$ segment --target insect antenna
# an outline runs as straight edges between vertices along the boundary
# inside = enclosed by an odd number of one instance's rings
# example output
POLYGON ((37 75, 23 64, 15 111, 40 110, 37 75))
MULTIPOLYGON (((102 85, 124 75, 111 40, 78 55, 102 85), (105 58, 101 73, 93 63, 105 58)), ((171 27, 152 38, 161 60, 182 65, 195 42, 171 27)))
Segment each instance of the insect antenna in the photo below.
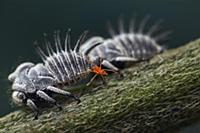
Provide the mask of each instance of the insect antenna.
POLYGON ((78 52, 81 44, 82 44, 88 33, 88 31, 84 31, 83 35, 82 33, 78 40, 74 48, 74 51, 77 52, 78 52))
POLYGON ((70 35, 71 29, 68 29, 67 34, 66 32, 65 45, 65 51, 70 51, 71 49, 71 44, 70 46, 71 41, 70 43, 71 39, 70 41, 70 35))

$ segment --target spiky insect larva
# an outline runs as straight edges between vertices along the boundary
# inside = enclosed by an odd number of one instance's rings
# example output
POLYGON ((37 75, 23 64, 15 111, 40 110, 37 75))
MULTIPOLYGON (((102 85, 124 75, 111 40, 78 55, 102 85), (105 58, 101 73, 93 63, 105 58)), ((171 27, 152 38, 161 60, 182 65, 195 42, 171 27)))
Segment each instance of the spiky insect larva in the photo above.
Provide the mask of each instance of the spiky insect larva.
MULTIPOLYGON (((73 50, 70 48, 70 43, 69 30, 66 37, 65 42, 65 47, 62 46, 60 37, 58 32, 55 33, 54 40, 56 50, 53 49, 49 41, 45 41, 47 51, 47 55, 40 47, 37 47, 37 50, 43 61, 43 63, 34 64, 29 62, 26 62, 19 65, 15 71, 9 75, 8 79, 13 82, 12 89, 13 92, 12 95, 13 100, 15 103, 25 105, 32 109, 35 113, 35 118, 37 119, 39 112, 39 110, 36 103, 40 103, 41 99, 55 105, 61 110, 61 107, 56 100, 51 97, 52 94, 59 94, 64 96, 71 97, 80 102, 80 99, 76 96, 69 92, 64 90, 63 87, 68 87, 66 86, 79 83, 79 81, 83 80, 89 77, 94 72, 95 76, 99 75, 102 77, 108 74, 98 66, 100 64, 94 63, 101 61, 98 59, 92 62, 84 55, 78 52, 79 50, 79 46, 87 33, 82 34, 75 46, 73 50)), ((91 83, 94 78, 92 78, 89 83, 91 83)))
POLYGON ((148 16, 144 18, 139 26, 138 31, 135 31, 134 19, 130 22, 129 27, 129 32, 125 32, 124 24, 123 23, 122 19, 119 20, 119 33, 116 33, 111 26, 110 24, 109 28, 109 32, 113 38, 105 39, 102 37, 97 36, 93 37, 88 40, 80 47, 80 51, 85 54, 89 56, 91 60, 96 59, 96 57, 101 57, 103 60, 103 65, 108 68, 112 69, 119 72, 119 68, 124 68, 128 62, 132 62, 132 63, 150 59, 152 57, 156 54, 162 52, 165 48, 159 45, 158 46, 158 42, 165 38, 170 32, 165 32, 158 34, 160 35, 155 35, 155 34, 159 28, 160 22, 158 22, 151 27, 146 33, 142 33, 144 32, 144 28, 149 18, 149 16, 148 16))

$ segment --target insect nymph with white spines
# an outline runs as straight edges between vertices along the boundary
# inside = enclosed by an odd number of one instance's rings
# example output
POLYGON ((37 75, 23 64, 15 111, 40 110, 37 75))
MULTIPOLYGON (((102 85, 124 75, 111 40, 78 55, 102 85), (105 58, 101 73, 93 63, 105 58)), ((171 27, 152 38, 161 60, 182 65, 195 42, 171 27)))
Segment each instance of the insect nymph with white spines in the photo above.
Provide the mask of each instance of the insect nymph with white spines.
POLYGON ((159 42, 166 38, 170 32, 169 31, 160 33, 159 30, 161 21, 159 21, 152 26, 148 31, 144 33, 144 28, 148 21, 149 17, 150 16, 146 16, 142 21, 139 26, 138 30, 136 32, 135 23, 134 25, 135 21, 136 20, 132 19, 129 25, 129 30, 130 31, 126 32, 124 26, 123 19, 119 19, 119 33, 115 32, 112 27, 113 26, 109 25, 109 33, 111 34, 112 38, 104 39, 103 37, 97 36, 93 37, 89 39, 80 47, 80 51, 85 54, 89 56, 91 60, 96 58, 97 57, 101 57, 103 60, 103 66, 110 68, 116 71, 119 71, 119 68, 123 68, 125 67, 127 63, 132 63, 150 59, 151 58, 158 53, 162 52, 165 48, 157 44, 159 42), (93 43, 95 42, 100 42, 98 43, 93 43))
MULTIPOLYGON (((38 118, 39 110, 36 103, 38 103, 41 99, 55 105, 61 110, 61 107, 56 100, 51 97, 52 94, 59 94, 64 96, 71 97, 80 102, 80 99, 76 96, 69 92, 64 90, 63 87, 67 87, 68 85, 72 85, 77 84, 81 81, 90 77, 91 73, 94 73, 95 75, 99 75, 102 77, 108 74, 105 71, 101 69, 100 58, 92 62, 84 55, 78 52, 79 50, 79 46, 82 42, 85 37, 86 33, 82 34, 75 46, 73 50, 70 47, 70 43, 69 30, 66 36, 65 43, 65 47, 63 48, 61 40, 58 32, 56 32, 54 36, 54 40, 56 51, 50 43, 50 41, 45 41, 47 53, 43 51, 40 47, 37 47, 37 51, 42 59, 43 63, 34 64, 29 62, 26 62, 19 65, 15 71, 9 75, 8 79, 13 83, 12 88, 12 92, 13 90, 12 96, 14 103, 20 104, 22 105, 26 105, 30 108, 35 112, 35 118, 38 118)), ((94 78, 90 80, 92 82, 94 78)))

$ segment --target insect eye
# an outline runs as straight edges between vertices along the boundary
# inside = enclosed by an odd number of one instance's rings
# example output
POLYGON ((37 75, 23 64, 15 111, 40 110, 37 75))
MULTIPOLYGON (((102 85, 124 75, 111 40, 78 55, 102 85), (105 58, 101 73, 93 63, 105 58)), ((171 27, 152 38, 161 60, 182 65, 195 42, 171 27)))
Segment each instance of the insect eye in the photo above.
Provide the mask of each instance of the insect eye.
POLYGON ((18 98, 23 100, 24 98, 25 100, 25 95, 23 93, 19 93, 18 96, 18 98))

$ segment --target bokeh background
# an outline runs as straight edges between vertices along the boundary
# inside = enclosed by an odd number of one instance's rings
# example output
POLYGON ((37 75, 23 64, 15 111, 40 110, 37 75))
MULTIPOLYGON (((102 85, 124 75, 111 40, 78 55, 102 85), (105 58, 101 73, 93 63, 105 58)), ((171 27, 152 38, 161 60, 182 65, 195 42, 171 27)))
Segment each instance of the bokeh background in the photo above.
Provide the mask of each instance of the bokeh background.
POLYGON ((1 0, 0 3, 0 117, 16 109, 10 105, 10 84, 7 79, 8 74, 16 68, 16 66, 25 61, 40 62, 40 60, 34 49, 33 41, 42 39, 43 32, 50 35, 56 30, 60 30, 64 33, 68 28, 72 29, 73 40, 76 40, 79 35, 85 30, 89 30, 92 35, 100 35, 105 37, 109 37, 106 27, 106 22, 111 21, 116 28, 119 15, 123 15, 127 24, 133 15, 138 16, 138 22, 146 15, 152 15, 149 24, 161 19, 165 22, 162 25, 164 30, 172 30, 173 34, 170 36, 170 40, 165 44, 170 48, 176 47, 184 44, 196 38, 200 37, 200 0, 124 0, 1 0))

